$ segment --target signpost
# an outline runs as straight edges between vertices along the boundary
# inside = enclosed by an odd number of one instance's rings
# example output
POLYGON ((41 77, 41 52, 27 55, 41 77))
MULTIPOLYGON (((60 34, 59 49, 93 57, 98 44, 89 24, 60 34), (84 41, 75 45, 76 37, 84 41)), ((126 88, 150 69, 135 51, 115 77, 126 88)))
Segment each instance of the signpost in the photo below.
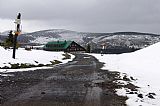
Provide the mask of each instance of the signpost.
POLYGON ((18 35, 20 35, 21 29, 20 31, 21 18, 21 14, 20 12, 17 16, 17 18, 14 23, 16 24, 16 28, 14 38, 14 40, 13 44, 14 42, 13 47, 13 53, 12 58, 15 59, 16 50, 17 40, 18 35))

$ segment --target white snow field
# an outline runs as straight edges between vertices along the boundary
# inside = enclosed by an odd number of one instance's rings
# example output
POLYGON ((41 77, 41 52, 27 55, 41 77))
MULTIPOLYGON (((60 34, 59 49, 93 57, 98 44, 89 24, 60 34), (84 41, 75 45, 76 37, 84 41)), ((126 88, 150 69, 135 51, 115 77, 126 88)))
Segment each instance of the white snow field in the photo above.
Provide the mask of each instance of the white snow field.
MULTIPOLYGON (((63 60, 64 56, 61 54, 66 54, 63 52, 56 52, 48 51, 38 50, 34 50, 28 51, 21 48, 17 49, 16 52, 16 59, 13 59, 12 56, 12 51, 13 51, 12 49, 8 49, 6 50, 2 47, 0 47, 0 67, 8 66, 8 67, 12 66, 9 64, 15 64, 19 63, 20 64, 22 63, 27 64, 31 64, 35 65, 42 64, 46 65, 47 64, 51 64, 50 60, 51 61, 57 60, 62 62, 62 64, 72 60, 74 57, 74 55, 70 54, 71 55, 71 59, 69 59, 63 60)), ((6 72, 23 71, 32 70, 46 68, 52 68, 50 67, 39 67, 37 68, 38 67, 34 68, 20 69, 0 69, 0 72, 6 72)))
POLYGON ((130 97, 129 98, 126 102, 128 106, 160 106, 160 42, 143 49, 142 49, 132 53, 127 53, 116 55, 108 55, 106 54, 102 56, 99 54, 91 54, 94 56, 100 60, 100 61, 105 63, 105 65, 103 68, 103 69, 107 69, 111 71, 118 71, 122 73, 122 76, 125 72, 128 76, 131 76, 138 80, 131 82, 136 85, 140 87, 138 92, 139 94, 143 94, 143 98, 141 98, 137 97, 137 94, 126 94, 126 89, 125 88, 117 90, 117 94, 122 95, 130 97), (146 95, 150 93, 154 93, 157 95, 153 95, 155 99, 151 99, 146 95))

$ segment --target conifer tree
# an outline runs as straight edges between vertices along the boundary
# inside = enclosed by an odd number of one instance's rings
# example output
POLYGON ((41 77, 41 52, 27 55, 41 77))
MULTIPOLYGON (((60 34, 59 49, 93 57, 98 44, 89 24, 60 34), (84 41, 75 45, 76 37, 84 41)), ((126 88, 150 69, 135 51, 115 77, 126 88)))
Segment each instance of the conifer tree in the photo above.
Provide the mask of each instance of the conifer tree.
POLYGON ((91 48, 90 44, 87 44, 86 52, 89 53, 91 52, 91 48))
POLYGON ((14 37, 12 29, 9 33, 7 38, 4 42, 4 46, 6 49, 12 47, 13 47, 13 39, 14 37))

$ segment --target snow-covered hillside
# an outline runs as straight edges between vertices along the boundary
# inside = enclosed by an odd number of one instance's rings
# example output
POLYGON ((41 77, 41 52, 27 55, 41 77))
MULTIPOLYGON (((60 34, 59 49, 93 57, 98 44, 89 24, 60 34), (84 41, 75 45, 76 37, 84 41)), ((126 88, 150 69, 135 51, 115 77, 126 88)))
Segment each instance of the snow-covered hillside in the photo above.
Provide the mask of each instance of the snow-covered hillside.
POLYGON ((31 33, 26 34, 22 34, 22 36, 27 36, 31 38, 32 37, 31 41, 30 39, 29 42, 34 43, 39 43, 44 44, 49 41, 65 40, 71 40, 75 41, 79 43, 82 43, 83 41, 83 35, 85 34, 77 32, 63 29, 53 29, 51 30, 47 30, 39 31, 31 33))
MULTIPOLYGON (((50 64, 56 60, 57 60, 63 63, 67 63, 67 62, 72 60, 74 57, 74 56, 70 54, 71 55, 71 59, 64 60, 63 58, 65 57, 62 55, 66 53, 62 52, 52 52, 40 50, 34 50, 28 51, 21 48, 16 51, 16 59, 13 59, 12 56, 12 52, 11 48, 10 50, 5 50, 4 48, 0 47, 0 54, 1 52, 0 59, 0 67, 6 67, 4 66, 11 67, 11 64, 28 64, 35 65, 42 64, 47 65, 45 64, 50 64)), ((6 72, 15 71, 16 70, 11 69, 0 69, 0 72, 6 72)), ((31 69, 15 69, 17 70, 16 71, 31 70, 31 69)), ((38 69, 36 68, 32 68, 33 71, 33 69, 38 69)))
POLYGON ((131 53, 122 54, 118 55, 104 55, 102 56, 98 54, 92 54, 96 57, 100 60, 100 61, 105 63, 104 69, 107 69, 111 71, 118 71, 122 73, 126 73, 127 75, 132 76, 137 80, 133 82, 134 84, 140 87, 138 93, 143 95, 143 98, 141 98, 137 97, 137 94, 126 94, 126 90, 128 89, 121 89, 116 91, 118 91, 117 93, 121 95, 126 95, 130 98, 127 100, 127 104, 130 106, 160 106, 160 70, 159 72, 160 68, 160 42, 158 43, 157 43, 144 49, 131 53), (152 94, 153 98, 148 98, 148 93, 152 94))
POLYGON ((126 46, 138 48, 143 48, 148 45, 151 45, 159 41, 160 38, 155 36, 143 35, 125 35, 121 34, 123 35, 116 35, 106 36, 108 35, 104 36, 101 36, 94 39, 92 41, 96 43, 102 43, 102 42, 106 43, 107 46, 123 46, 121 45, 128 47, 126 46))
MULTIPOLYGON (((106 45, 106 49, 110 49, 109 50, 114 48, 115 49, 119 48, 129 52, 130 51, 132 51, 132 49, 136 49, 135 50, 143 48, 158 42, 160 41, 160 35, 156 34, 147 33, 133 32, 124 32, 106 33, 96 33, 82 32, 78 32, 69 30, 61 29, 52 29, 48 30, 43 30, 30 33, 20 34, 22 35, 18 36, 18 42, 22 44, 34 44, 36 45, 41 44, 45 44, 50 41, 65 40, 69 40, 74 41, 83 46, 85 46, 88 44, 90 44, 93 51, 94 52, 98 50, 102 49, 102 45, 106 45)), ((4 41, 7 36, 2 34, 1 36, 0 34, 0 40, 1 42, 4 41)), ((111 52, 112 51, 108 52, 111 53, 111 52)), ((113 51, 112 53, 114 53, 113 51)))
POLYGON ((159 36, 155 34, 144 33, 132 32, 125 32, 107 33, 91 33, 79 32, 62 29, 52 29, 50 30, 46 30, 34 32, 33 33, 23 34, 19 37, 28 37, 29 42, 34 43, 39 43, 44 44, 49 41, 66 40, 72 40, 80 44, 85 45, 88 43, 89 43, 92 45, 92 49, 99 48, 101 48, 101 44, 106 44, 107 46, 107 48, 112 48, 118 46, 123 47, 121 48, 126 47, 143 48, 150 45, 155 43, 159 41, 160 41, 160 36, 159 36))

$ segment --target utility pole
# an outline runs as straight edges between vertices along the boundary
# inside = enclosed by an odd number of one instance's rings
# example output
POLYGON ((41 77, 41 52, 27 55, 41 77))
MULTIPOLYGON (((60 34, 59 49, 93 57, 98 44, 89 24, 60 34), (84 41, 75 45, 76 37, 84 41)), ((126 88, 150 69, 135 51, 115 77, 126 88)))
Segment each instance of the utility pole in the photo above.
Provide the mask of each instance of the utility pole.
POLYGON ((17 16, 17 18, 14 23, 16 24, 16 28, 14 29, 16 29, 14 37, 14 41, 13 44, 14 42, 13 47, 13 53, 12 58, 15 59, 16 49, 17 42, 17 38, 21 31, 20 29, 21 19, 21 14, 20 12, 17 16))

